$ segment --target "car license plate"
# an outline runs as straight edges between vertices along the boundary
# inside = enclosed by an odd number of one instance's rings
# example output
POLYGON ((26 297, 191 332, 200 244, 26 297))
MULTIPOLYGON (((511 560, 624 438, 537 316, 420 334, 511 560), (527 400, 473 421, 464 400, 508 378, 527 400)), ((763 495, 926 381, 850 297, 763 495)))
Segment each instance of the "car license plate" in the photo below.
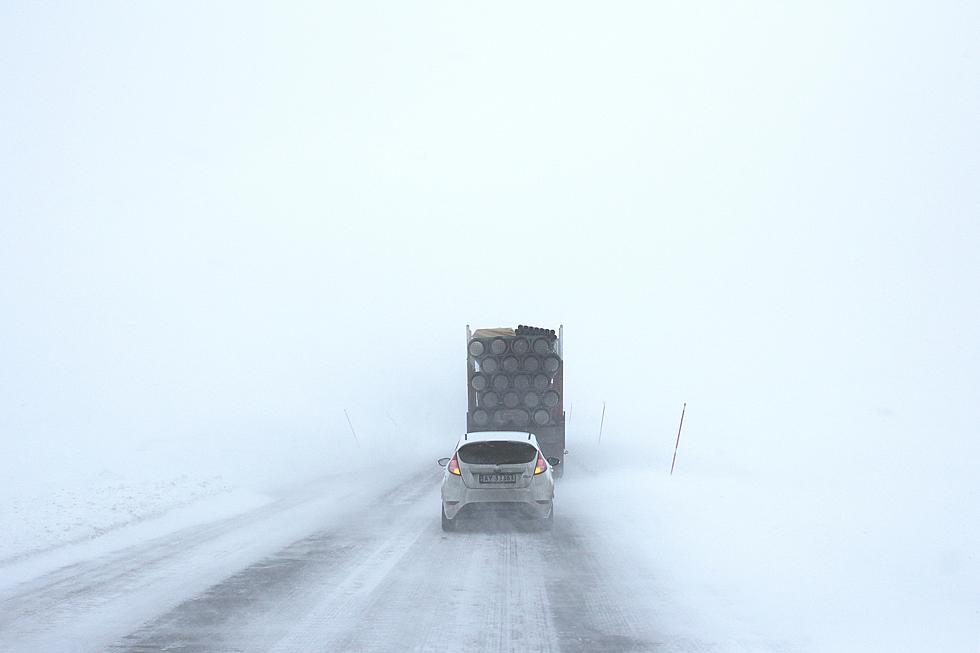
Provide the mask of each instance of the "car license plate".
POLYGON ((517 474, 510 473, 512 474, 479 474, 479 481, 481 484, 508 483, 515 483, 517 479, 517 474))

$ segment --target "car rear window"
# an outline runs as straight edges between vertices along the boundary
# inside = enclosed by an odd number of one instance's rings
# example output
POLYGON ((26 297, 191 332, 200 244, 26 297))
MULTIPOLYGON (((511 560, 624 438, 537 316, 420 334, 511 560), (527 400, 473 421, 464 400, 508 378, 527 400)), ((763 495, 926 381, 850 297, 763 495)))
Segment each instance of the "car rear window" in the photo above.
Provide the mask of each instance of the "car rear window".
POLYGON ((536 449, 531 445, 526 443, 507 441, 489 441, 467 444, 458 450, 459 459, 464 463, 477 464, 508 464, 527 463, 532 461, 536 454, 536 449))

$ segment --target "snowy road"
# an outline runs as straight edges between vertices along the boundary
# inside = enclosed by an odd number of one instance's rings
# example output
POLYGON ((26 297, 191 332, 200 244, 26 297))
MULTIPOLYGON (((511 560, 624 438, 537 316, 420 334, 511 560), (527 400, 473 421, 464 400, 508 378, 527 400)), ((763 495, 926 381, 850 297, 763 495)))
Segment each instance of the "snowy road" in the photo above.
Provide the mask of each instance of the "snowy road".
POLYGON ((531 651, 693 651, 706 649, 693 640, 667 642, 654 631, 655 619, 638 597, 656 594, 648 577, 605 568, 594 533, 571 514, 560 513, 553 533, 531 532, 505 522, 478 523, 457 533, 442 533, 438 519, 438 468, 396 479, 385 493, 367 497, 350 488, 345 496, 333 486, 313 486, 242 515, 191 528, 59 569, 25 582, 12 584, 0 593, 0 650, 7 651, 531 651))

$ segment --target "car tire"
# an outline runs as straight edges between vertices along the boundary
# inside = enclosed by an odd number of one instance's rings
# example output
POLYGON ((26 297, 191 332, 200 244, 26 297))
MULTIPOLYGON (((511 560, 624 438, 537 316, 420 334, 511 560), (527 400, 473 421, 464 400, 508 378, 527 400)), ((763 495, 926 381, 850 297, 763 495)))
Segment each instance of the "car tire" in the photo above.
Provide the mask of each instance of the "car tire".
POLYGON ((445 532, 452 532, 456 530, 456 524, 454 520, 447 518, 445 512, 443 508, 440 508, 442 530, 445 532))

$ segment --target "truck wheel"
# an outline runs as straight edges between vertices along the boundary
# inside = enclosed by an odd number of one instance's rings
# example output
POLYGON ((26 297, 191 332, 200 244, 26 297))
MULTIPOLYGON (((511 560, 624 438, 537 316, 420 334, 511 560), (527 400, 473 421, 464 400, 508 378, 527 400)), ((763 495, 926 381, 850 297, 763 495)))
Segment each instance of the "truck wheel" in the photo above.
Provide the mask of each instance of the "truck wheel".
POLYGON ((452 532, 456 530, 456 523, 452 520, 448 519, 445 514, 444 510, 441 506, 440 510, 442 531, 447 532, 452 532))

